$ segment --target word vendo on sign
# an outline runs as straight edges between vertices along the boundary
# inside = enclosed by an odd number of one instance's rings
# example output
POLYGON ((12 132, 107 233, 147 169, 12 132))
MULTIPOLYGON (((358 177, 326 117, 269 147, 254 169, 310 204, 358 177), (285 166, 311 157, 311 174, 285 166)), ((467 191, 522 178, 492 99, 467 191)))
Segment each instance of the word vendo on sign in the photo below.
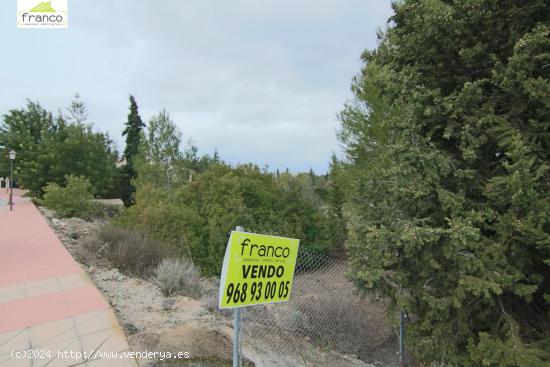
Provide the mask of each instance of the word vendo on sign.
POLYGON ((262 304, 289 301, 299 245, 299 240, 295 239, 236 231, 232 231, 226 249, 221 276, 219 294, 219 309, 232 308, 262 304))

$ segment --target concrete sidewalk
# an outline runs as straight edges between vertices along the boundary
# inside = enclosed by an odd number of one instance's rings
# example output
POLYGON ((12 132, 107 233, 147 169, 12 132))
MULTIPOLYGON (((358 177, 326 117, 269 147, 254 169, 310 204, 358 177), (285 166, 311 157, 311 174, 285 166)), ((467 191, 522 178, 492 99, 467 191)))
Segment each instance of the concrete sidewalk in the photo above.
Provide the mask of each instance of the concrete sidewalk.
POLYGON ((0 366, 50 367, 77 366, 99 367, 104 366, 137 366, 136 361, 123 355, 130 350, 126 338, 111 308, 93 284, 66 250, 35 206, 28 199, 21 197, 21 191, 14 190, 14 207, 11 213, 7 204, 9 198, 5 189, 0 189, 0 366))

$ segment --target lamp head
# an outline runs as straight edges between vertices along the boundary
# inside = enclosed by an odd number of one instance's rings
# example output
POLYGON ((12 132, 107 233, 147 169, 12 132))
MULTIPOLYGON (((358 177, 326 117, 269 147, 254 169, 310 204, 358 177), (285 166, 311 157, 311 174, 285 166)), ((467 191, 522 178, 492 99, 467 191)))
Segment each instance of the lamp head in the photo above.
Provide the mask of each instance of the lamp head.
POLYGON ((9 153, 9 159, 11 160, 15 160, 16 154, 17 153, 13 150, 12 149, 9 153))

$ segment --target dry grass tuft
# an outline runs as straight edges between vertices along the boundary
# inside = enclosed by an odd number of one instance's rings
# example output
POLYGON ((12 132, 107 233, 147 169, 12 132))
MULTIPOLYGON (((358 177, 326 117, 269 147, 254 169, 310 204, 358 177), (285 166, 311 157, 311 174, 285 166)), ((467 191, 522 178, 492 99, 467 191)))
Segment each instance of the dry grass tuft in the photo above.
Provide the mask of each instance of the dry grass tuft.
POLYGON ((154 271, 154 278, 164 294, 168 296, 175 294, 180 294, 196 298, 200 296, 201 292, 200 277, 200 272, 189 259, 182 258, 167 258, 158 264, 154 271))

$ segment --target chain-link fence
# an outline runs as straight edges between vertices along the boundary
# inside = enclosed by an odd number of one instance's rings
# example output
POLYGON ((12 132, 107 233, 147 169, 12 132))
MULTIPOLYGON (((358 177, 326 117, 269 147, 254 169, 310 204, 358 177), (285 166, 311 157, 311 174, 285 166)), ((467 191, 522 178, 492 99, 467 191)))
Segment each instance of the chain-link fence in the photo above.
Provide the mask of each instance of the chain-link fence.
POLYGON ((243 308, 241 312, 243 318, 241 341, 244 356, 260 366, 396 366, 399 362, 399 330, 385 320, 387 305, 383 300, 359 297, 353 285, 346 279, 347 263, 306 249, 300 249, 293 285, 291 298, 289 302, 243 308))

